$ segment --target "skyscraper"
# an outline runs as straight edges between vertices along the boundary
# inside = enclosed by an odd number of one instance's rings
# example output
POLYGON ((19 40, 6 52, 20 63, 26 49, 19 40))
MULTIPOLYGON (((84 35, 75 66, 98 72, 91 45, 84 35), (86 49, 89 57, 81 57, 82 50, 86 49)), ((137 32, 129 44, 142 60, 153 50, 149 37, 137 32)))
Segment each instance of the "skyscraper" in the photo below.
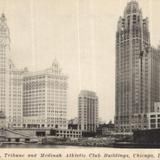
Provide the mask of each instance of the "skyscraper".
POLYGON ((10 45, 10 38, 9 29, 6 22, 6 18, 4 14, 2 14, 0 18, 0 111, 4 113, 6 115, 7 111, 8 112, 7 108, 9 104, 9 93, 8 95, 9 89, 9 73, 8 75, 9 69, 9 59, 10 45))
POLYGON ((156 48, 155 47, 151 47, 150 50, 149 55, 148 59, 149 57, 149 82, 148 86, 149 90, 149 112, 156 112, 155 107, 154 107, 156 102, 160 102, 160 47, 156 48))
MULTIPOLYGON (((154 66, 151 62, 155 56, 153 51, 151 51, 150 42, 150 35, 148 27, 148 18, 143 18, 141 9, 140 9, 137 1, 132 0, 128 2, 126 8, 125 8, 123 17, 120 17, 118 23, 116 35, 116 109, 115 122, 117 130, 121 132, 128 132, 138 128, 147 128, 147 118, 146 113, 150 112, 151 108, 151 103, 155 99, 151 93, 153 80, 154 77, 152 71, 154 66)), ((159 87, 158 85, 155 87, 159 87)))
POLYGON ((95 92, 90 91, 82 90, 79 95, 78 104, 78 119, 79 129, 86 131, 95 132, 98 124, 98 98, 95 92))
POLYGON ((9 127, 21 127, 22 125, 22 75, 23 71, 17 70, 10 58, 10 34, 9 29, 7 25, 7 20, 4 14, 2 14, 0 18, 0 112, 1 112, 5 115, 6 119, 6 126, 9 127))

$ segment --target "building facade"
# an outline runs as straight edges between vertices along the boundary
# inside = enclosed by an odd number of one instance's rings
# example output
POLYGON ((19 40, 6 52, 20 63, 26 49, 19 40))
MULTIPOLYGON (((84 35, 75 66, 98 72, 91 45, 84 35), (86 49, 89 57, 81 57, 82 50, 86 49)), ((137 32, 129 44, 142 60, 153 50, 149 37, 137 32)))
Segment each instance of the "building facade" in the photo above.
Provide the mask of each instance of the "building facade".
POLYGON ((115 128, 114 124, 109 122, 108 124, 103 123, 105 124, 99 124, 99 125, 96 131, 97 136, 106 136, 111 135, 115 132, 115 128))
POLYGON ((75 118, 68 121, 68 129, 76 129, 77 131, 78 127, 78 118, 76 116, 75 118))
POLYGON ((23 127, 32 128, 56 128, 63 129, 67 128, 67 122, 66 118, 67 114, 67 91, 68 83, 67 81, 68 77, 61 72, 61 69, 57 61, 55 60, 50 68, 46 70, 39 72, 26 72, 23 77, 23 127))
POLYGON ((117 30, 116 35, 116 98, 115 100, 116 104, 115 111, 116 113, 115 118, 115 122, 116 128, 118 132, 130 132, 134 129, 144 129, 148 127, 147 113, 152 112, 154 107, 154 102, 158 102, 160 97, 159 91, 159 87, 160 83, 159 78, 159 68, 160 58, 159 60, 160 53, 159 49, 151 48, 150 41, 150 35, 148 25, 148 18, 143 18, 141 9, 140 9, 137 1, 132 0, 128 2, 124 12, 124 16, 119 18, 117 30))
POLYGON ((22 125, 22 75, 23 71, 20 71, 16 69, 16 68, 10 59, 10 34, 9 29, 7 25, 7 21, 5 16, 6 15, 2 14, 0 20, 0 112, 2 112, 5 116, 6 127, 21 127, 22 125))
POLYGON ((90 91, 82 90, 79 95, 78 100, 78 119, 79 129, 85 131, 96 132, 96 130, 98 123, 98 98, 95 92, 90 91))
POLYGON ((0 129, 4 128, 2 129, 6 128, 6 118, 4 114, 2 113, 4 112, 0 112, 0 129))
POLYGON ((155 102, 160 102, 160 47, 157 48, 151 47, 150 50, 148 57, 149 56, 149 85, 148 84, 149 90, 149 113, 151 112, 155 112, 155 107, 158 103, 155 102))
POLYGON ((11 60, 9 60, 9 92, 9 99, 8 114, 7 112, 8 118, 8 127, 22 127, 22 119, 23 105, 22 101, 23 85, 22 80, 24 71, 23 70, 19 70, 16 68, 11 60))
POLYGON ((69 138, 82 138, 82 130, 78 130, 64 129, 57 129, 52 131, 51 129, 50 134, 52 136, 60 137, 69 138), (55 134, 52 134, 53 133, 55 134))
POLYGON ((147 115, 148 119, 148 129, 155 129, 160 128, 160 102, 155 102, 154 105, 154 110, 153 111, 148 113, 147 115))
POLYGON ((9 60, 10 44, 10 38, 9 29, 6 22, 6 18, 4 14, 2 14, 0 18, 0 112, 2 112, 6 117, 6 123, 8 120, 8 115, 9 109, 8 111, 9 101, 9 73, 8 75, 9 69, 9 60))
POLYGON ((151 112, 147 114, 148 118, 148 129, 155 129, 160 128, 160 112, 151 112))

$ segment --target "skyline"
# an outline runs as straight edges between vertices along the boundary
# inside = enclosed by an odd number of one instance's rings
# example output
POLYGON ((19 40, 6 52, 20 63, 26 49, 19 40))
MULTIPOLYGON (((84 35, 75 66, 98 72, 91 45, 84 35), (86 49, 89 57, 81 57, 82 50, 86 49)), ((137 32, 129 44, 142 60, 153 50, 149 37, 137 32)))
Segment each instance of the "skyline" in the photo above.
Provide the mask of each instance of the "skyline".
MULTIPOLYGON (((115 0, 110 3, 104 0, 100 2, 90 0, 78 1, 71 0, 67 1, 63 0, 46 1, 42 0, 24 0, 23 2, 19 0, 0 0, 0 6, 4 6, 0 10, 5 13, 7 19, 7 23, 10 30, 11 44, 11 56, 14 63, 17 68, 20 69, 26 66, 29 68, 29 71, 42 70, 49 67, 54 59, 55 57, 57 59, 64 73, 67 73, 69 77, 68 119, 77 117, 78 109, 78 95, 81 89, 96 91, 99 100, 99 118, 108 121, 114 117, 115 104, 114 100, 115 68, 115 35, 117 27, 117 20, 123 15, 123 11, 127 3, 127 0, 115 0), (76 11, 78 7, 80 11, 76 11)), ((151 44, 157 45, 160 38, 158 35, 160 25, 156 24, 157 19, 155 16, 157 10, 159 9, 160 3, 155 0, 147 0, 149 1, 139 0, 139 5, 142 10, 144 17, 149 17, 149 30, 151 34, 151 44)))

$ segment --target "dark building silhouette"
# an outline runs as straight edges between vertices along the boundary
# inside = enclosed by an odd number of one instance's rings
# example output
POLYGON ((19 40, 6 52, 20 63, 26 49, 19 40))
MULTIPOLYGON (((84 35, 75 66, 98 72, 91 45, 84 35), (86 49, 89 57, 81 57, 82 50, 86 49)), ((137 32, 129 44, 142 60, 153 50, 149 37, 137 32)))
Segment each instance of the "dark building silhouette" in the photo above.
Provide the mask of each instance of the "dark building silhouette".
POLYGON ((155 48, 151 47, 150 42, 150 35, 147 18, 143 18, 141 9, 140 9, 137 1, 132 0, 127 3, 127 5, 125 9, 123 17, 120 17, 118 23, 116 35, 116 92, 115 123, 116 128, 118 132, 130 132, 135 129, 143 129, 148 128, 148 123, 147 114, 154 111, 154 102, 158 102, 160 99, 159 87, 160 85, 159 77, 160 67, 159 68, 160 60, 160 50, 155 48))

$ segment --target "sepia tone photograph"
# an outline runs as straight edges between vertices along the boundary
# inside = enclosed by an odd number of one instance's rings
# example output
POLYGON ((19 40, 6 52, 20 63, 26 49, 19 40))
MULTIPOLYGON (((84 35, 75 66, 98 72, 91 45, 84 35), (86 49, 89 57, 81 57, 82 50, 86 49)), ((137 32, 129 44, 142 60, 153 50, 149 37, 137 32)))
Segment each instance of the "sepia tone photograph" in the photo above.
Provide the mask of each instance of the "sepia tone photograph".
MULTIPOLYGON (((67 0, 0 0, 0 149, 26 148, 35 149, 87 149, 91 150, 97 148, 106 150, 111 149, 156 149, 160 148, 160 29, 159 16, 160 0, 154 0, 67 0)), ((115 155, 103 154, 103 158, 130 158, 117 152, 115 155)), ((155 158, 154 155, 140 154, 134 153, 131 158, 155 158)), ((89 158, 102 157, 98 154, 90 153, 89 158)), ((16 157, 16 154, 5 153, 6 157, 12 158, 16 157)), ((85 158, 82 153, 79 158, 85 158)), ((70 157, 77 157, 70 155, 66 154, 70 157)), ((156 156, 160 158, 160 154, 156 156)))

